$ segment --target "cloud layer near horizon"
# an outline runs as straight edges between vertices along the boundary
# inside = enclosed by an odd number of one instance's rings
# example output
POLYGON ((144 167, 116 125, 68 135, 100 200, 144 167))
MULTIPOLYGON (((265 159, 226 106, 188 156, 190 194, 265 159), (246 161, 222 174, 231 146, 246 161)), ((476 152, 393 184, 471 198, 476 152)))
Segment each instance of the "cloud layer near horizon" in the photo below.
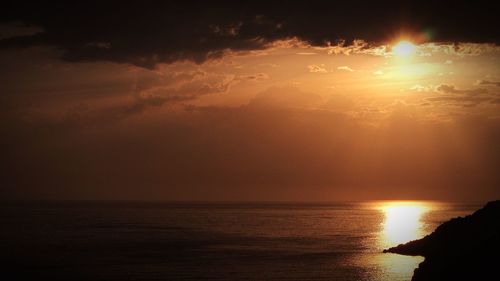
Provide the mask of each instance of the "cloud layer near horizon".
POLYGON ((486 198, 495 194, 499 179, 495 172, 499 164, 498 158, 499 122, 481 117, 465 116, 451 125, 420 120, 414 116, 409 106, 399 104, 375 127, 354 116, 326 109, 309 109, 306 105, 317 104, 318 96, 292 88, 272 88, 259 94, 247 105, 238 107, 190 106, 181 111, 152 112, 129 119, 110 120, 106 116, 93 123, 84 122, 53 124, 42 120, 11 124, 1 141, 4 159, 10 164, 2 169, 3 186, 2 193, 3 198, 69 198, 207 200, 341 200, 385 198, 420 198, 449 199, 486 198))

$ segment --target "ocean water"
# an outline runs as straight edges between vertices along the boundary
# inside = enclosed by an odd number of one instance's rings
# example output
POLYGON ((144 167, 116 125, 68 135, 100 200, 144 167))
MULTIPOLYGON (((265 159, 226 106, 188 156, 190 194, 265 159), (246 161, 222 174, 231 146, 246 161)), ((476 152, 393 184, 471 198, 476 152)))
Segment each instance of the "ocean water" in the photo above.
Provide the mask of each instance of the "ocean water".
POLYGON ((423 258, 381 253, 384 248, 424 236, 448 219, 469 214, 481 206, 477 205, 434 202, 372 202, 332 204, 182 204, 147 202, 67 202, 12 203, 2 204, 0 216, 1 260, 7 280, 340 280, 344 281, 377 280, 410 280, 414 270, 423 258))

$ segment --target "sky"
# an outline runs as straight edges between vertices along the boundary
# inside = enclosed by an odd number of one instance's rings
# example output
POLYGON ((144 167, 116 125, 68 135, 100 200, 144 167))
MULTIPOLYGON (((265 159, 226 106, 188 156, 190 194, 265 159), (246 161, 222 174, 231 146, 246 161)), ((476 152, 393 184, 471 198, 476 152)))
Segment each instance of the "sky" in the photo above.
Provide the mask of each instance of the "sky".
POLYGON ((352 201, 378 199, 417 199, 475 201, 499 199, 500 193, 500 38, 497 23, 499 9, 490 1, 396 1, 348 3, 336 1, 249 2, 203 1, 144 1, 123 3, 119 1, 84 1, 77 3, 53 2, 25 5, 8 4, 0 13, 0 107, 1 197, 7 199, 61 199, 235 201, 352 201))

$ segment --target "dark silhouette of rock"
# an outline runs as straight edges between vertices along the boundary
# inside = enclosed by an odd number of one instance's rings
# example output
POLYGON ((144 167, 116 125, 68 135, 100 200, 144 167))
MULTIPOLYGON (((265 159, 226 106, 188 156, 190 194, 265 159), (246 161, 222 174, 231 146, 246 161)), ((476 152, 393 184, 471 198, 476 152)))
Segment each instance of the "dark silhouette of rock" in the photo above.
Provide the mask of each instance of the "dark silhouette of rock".
POLYGON ((414 272, 412 281, 432 281, 437 280, 441 281, 452 280, 500 280, 500 201, 493 201, 471 215, 464 217, 455 218, 442 224, 432 233, 421 239, 402 244, 384 251, 384 253, 394 253, 413 256, 417 255, 424 256, 425 259, 414 272))

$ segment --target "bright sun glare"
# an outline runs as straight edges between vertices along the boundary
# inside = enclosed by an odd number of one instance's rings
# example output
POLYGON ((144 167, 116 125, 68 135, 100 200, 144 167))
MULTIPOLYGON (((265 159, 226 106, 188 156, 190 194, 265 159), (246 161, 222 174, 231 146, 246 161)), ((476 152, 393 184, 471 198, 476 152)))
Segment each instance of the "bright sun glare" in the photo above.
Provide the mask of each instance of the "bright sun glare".
POLYGON ((401 41, 392 48, 393 53, 397 56, 400 57, 407 57, 411 55, 415 52, 416 48, 416 46, 412 43, 408 41, 404 40, 402 41, 401 41))
POLYGON ((399 202, 388 202, 379 207, 383 212, 385 216, 385 220, 383 226, 383 239, 386 244, 393 246, 416 239, 421 235, 422 227, 421 216, 429 210, 429 205, 423 202, 399 202))

